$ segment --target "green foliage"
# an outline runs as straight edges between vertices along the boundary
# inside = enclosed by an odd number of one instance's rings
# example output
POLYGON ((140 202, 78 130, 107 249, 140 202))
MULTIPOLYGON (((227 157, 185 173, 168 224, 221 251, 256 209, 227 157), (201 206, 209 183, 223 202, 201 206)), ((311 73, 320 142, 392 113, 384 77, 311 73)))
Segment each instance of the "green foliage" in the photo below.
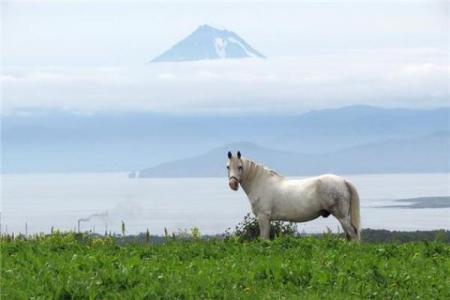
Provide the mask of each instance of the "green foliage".
MULTIPOLYGON (((251 241, 256 239, 260 236, 259 225, 256 217, 248 214, 244 218, 244 220, 236 225, 234 230, 232 233, 229 229, 226 233, 227 238, 235 237, 241 241, 251 241)), ((297 232, 297 227, 295 223, 287 222, 276 221, 272 221, 270 226, 270 239, 274 239, 275 237, 288 236, 296 236, 297 232)))
POLYGON ((24 299, 28 298, 57 299, 199 299, 303 299, 450 299, 449 279, 450 275, 450 245, 437 241, 416 243, 364 244, 348 243, 342 239, 331 236, 294 238, 290 237, 280 237, 271 242, 259 240, 243 243, 236 239, 221 240, 183 239, 178 240, 167 239, 164 244, 156 245, 129 243, 119 245, 112 237, 95 238, 85 234, 64 234, 58 232, 49 236, 39 235, 23 239, 4 238, 0 241, 2 262, 0 287, 2 299, 24 299))
POLYGON ((450 243, 450 231, 441 230, 425 231, 391 231, 379 229, 376 230, 372 229, 364 229, 362 232, 362 237, 363 241, 368 242, 373 242, 377 243, 386 242, 401 242, 426 241, 439 241, 443 242, 450 243))
POLYGON ((201 238, 201 234, 199 228, 197 227, 193 227, 191 230, 191 237, 196 240, 200 239, 201 238))

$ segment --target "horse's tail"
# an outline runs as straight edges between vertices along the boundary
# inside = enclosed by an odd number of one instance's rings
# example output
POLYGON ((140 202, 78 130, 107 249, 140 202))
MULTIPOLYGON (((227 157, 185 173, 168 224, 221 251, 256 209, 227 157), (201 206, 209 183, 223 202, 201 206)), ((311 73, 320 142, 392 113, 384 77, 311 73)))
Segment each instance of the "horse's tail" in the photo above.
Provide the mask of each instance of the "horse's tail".
POLYGON ((349 191, 350 195, 350 213, 351 223, 355 230, 357 235, 357 240, 359 241, 361 237, 360 218, 360 202, 359 195, 355 187, 351 182, 347 181, 345 181, 345 183, 349 191))

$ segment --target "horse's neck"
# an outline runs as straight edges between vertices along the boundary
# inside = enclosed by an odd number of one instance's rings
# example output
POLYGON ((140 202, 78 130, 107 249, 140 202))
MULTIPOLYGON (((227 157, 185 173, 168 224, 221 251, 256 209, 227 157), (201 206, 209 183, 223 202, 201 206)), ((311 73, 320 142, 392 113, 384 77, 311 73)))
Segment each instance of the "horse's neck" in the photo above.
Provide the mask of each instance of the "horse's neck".
POLYGON ((271 171, 266 168, 265 167, 254 162, 246 159, 243 160, 244 165, 243 167, 244 171, 242 175, 241 181, 241 185, 245 192, 249 194, 260 186, 262 186, 267 179, 272 176, 271 171))

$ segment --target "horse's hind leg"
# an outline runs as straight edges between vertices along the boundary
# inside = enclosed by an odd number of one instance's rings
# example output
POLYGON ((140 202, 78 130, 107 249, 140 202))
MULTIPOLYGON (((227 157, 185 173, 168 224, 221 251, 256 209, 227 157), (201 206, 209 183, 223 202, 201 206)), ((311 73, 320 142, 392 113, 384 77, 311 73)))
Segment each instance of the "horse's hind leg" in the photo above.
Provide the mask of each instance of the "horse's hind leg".
POLYGON ((353 226, 351 222, 350 211, 349 212, 350 205, 351 204, 343 199, 345 198, 341 198, 332 209, 331 213, 333 214, 340 223, 346 235, 347 240, 358 240, 358 237, 357 232, 353 226))
POLYGON ((346 235, 347 240, 357 240, 358 238, 357 233, 354 227, 352 226, 350 216, 348 216, 341 218, 337 218, 343 228, 344 231, 346 235))

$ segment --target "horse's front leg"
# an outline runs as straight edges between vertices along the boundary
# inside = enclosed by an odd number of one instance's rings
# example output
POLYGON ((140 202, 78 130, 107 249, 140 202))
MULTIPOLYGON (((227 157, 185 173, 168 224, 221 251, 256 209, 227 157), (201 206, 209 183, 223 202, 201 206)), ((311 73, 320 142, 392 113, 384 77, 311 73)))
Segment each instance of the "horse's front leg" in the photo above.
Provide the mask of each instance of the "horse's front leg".
POLYGON ((270 238, 270 218, 269 216, 264 214, 261 214, 257 216, 260 230, 260 237, 263 239, 269 240, 270 238))

